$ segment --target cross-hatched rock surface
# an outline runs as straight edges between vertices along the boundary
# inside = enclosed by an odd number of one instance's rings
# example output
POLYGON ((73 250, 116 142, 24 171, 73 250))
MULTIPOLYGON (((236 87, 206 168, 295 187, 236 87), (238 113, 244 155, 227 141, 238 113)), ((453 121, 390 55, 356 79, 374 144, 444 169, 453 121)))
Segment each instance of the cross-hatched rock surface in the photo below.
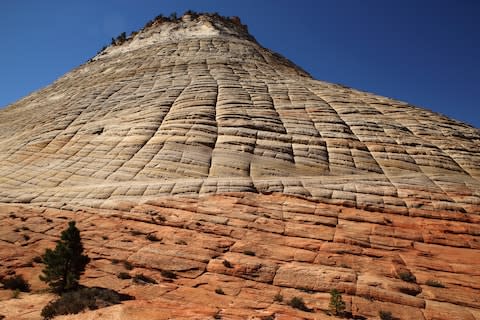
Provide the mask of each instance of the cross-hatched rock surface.
MULTIPOLYGON (((334 287, 346 294, 348 311, 361 316, 376 317, 380 309, 393 310, 400 319, 480 319, 478 259, 480 244, 480 130, 465 124, 403 102, 317 80, 286 59, 258 44, 238 19, 227 19, 212 15, 186 15, 176 21, 155 20, 138 33, 103 50, 98 55, 51 84, 0 111, 0 201, 7 208, 23 208, 40 218, 45 207, 59 209, 67 215, 82 209, 84 220, 107 214, 143 222, 141 227, 168 237, 178 233, 201 242, 187 248, 171 242, 147 245, 124 241, 122 230, 109 243, 108 250, 91 241, 90 252, 110 260, 111 251, 132 261, 141 270, 174 270, 181 278, 165 285, 155 301, 175 314, 175 300, 183 300, 185 310, 210 316, 220 304, 235 305, 225 315, 245 317, 250 310, 270 310, 272 314, 322 319, 322 315, 309 313, 295 314, 285 303, 276 305, 270 299, 280 292, 286 297, 303 296, 312 310, 328 310, 328 291, 334 287), (166 208, 168 230, 157 217, 141 218, 146 204, 166 208), (262 204, 227 205, 224 212, 216 211, 215 201, 258 201, 262 204), (416 272, 418 284, 403 283, 397 276, 403 272, 416 272), (429 277, 442 280, 449 289, 424 286, 429 277), (213 283, 226 287, 226 296, 214 294, 213 283), (285 198, 295 202, 290 211, 284 208, 285 198), (207 282, 209 295, 199 289, 207 282), (203 300, 218 301, 203 307, 203 300), (254 248, 257 255, 244 254, 254 248)), ((0 226, 0 245, 6 247, 1 256, 21 255, 25 239, 11 229, 20 227, 17 222, 0 226)), ((44 248, 56 235, 41 223, 30 228, 38 235, 38 248, 44 248)), ((98 263, 94 267, 103 278, 111 267, 98 263)), ((121 224, 102 221, 105 233, 121 224)), ((4 264, 0 272, 11 270, 15 264, 4 264)), ((136 302, 129 302, 138 313, 143 308, 136 302)))
POLYGON ((313 79, 290 63, 218 20, 202 17, 192 21, 166 22, 151 26, 123 44, 109 48, 89 62, 70 72, 51 85, 22 99, 0 112, 0 200, 4 202, 24 202, 55 205, 66 203, 101 207, 119 199, 143 200, 166 195, 194 195, 236 191, 261 192, 281 192, 334 202, 346 202, 353 205, 410 208, 416 207, 418 199, 425 200, 429 205, 469 211, 470 206, 479 204, 480 152, 480 130, 408 104, 313 79))

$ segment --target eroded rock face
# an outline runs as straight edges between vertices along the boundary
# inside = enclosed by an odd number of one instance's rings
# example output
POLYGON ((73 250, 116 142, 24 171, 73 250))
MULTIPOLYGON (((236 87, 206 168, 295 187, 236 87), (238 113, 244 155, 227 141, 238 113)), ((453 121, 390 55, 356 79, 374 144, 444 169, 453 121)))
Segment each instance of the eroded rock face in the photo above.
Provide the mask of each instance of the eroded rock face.
POLYGON ((434 209, 470 212, 480 203, 479 193, 480 133, 477 129, 398 101, 315 80, 291 63, 259 45, 234 23, 202 16, 195 19, 153 24, 122 45, 110 47, 91 61, 70 72, 46 88, 30 95, 0 112, 0 202, 29 203, 59 207, 64 204, 108 209, 113 202, 129 200, 135 203, 170 195, 186 196, 232 192, 279 192, 302 196, 331 203, 390 211, 434 209))
POLYGON ((374 212, 327 204, 282 194, 262 195, 251 193, 233 193, 190 198, 167 197, 121 210, 83 208, 75 211, 4 204, 0 206, 0 275, 20 273, 32 284, 33 294, 21 294, 19 301, 11 298, 11 293, 0 290, 0 309, 8 319, 38 319, 40 310, 48 299, 37 294, 45 285, 37 279, 43 265, 33 260, 55 241, 70 219, 76 219, 87 253, 92 259, 82 280, 83 285, 110 288, 137 298, 124 304, 65 318, 72 319, 127 319, 187 319, 195 315, 198 319, 208 319, 218 314, 227 319, 264 319, 271 315, 281 319, 328 319, 329 291, 335 288, 340 291, 349 311, 358 318, 374 318, 382 311, 389 311, 398 319, 477 319, 480 311, 480 271, 479 220, 467 223, 461 219, 439 220, 435 215, 418 217, 394 213, 374 212), (158 284, 144 283, 118 278, 121 272, 131 275, 144 274, 156 280, 158 284), (287 305, 293 297, 302 297, 310 312, 300 311, 287 305), (304 230, 303 234, 289 232, 294 224, 296 230, 304 230), (315 236, 322 233, 330 236, 315 236))
MULTIPOLYGON (((107 287, 136 296, 137 300, 68 318, 89 319, 180 319, 222 317, 226 319, 328 319, 329 290, 339 289, 353 317, 377 318, 380 311, 390 311, 397 319, 480 319, 480 215, 480 130, 406 103, 316 80, 286 59, 260 46, 238 21, 205 16, 184 16, 177 22, 156 21, 124 43, 109 48, 49 86, 0 111, 0 277, 15 271, 29 279, 35 291, 44 288, 37 278, 42 266, 31 260, 53 244, 69 219, 77 220, 92 260, 82 281, 85 285, 107 287), (141 284, 116 277, 121 272, 151 275, 159 284, 141 284), (292 297, 302 297, 311 312, 298 311, 286 304, 292 297), (130 263, 134 270, 124 269, 130 263)), ((22 294, 17 302, 4 290, 0 290, 0 313, 12 319, 38 319, 43 295, 22 294)))

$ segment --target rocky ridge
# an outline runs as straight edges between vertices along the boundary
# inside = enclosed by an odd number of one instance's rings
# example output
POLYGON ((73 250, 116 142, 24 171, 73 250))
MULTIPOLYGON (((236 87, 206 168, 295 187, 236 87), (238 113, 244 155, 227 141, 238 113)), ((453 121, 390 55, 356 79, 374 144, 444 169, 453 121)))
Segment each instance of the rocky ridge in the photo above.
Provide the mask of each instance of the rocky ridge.
MULTIPOLYGON (((133 313, 145 319, 221 317, 225 318, 327 319, 329 292, 333 287, 341 291, 353 317, 376 318, 380 310, 390 310, 398 319, 480 319, 479 237, 480 189, 480 130, 442 116, 392 99, 316 80, 288 60, 260 46, 237 19, 227 19, 212 15, 186 15, 175 21, 156 20, 120 44, 106 48, 93 59, 44 88, 0 111, 0 257, 0 275, 14 272, 26 274, 38 291, 43 287, 36 279, 40 266, 30 261, 52 243, 69 218, 78 220, 87 239, 87 250, 94 260, 85 277, 84 284, 110 287, 137 296, 137 300, 82 315, 79 319, 110 317, 126 319, 133 313), (158 280, 158 284, 140 285, 115 277, 124 267, 111 263, 118 259, 129 261, 135 268, 130 273, 143 272, 158 280), (301 312, 286 305, 287 299, 301 295, 312 312, 301 312), (175 280, 162 277, 161 270, 175 272, 175 280), (415 282, 402 281, 401 274, 415 275, 415 282), (444 288, 427 285, 428 280, 441 282, 444 288), (148 241, 147 234, 154 234, 159 241, 148 241), (284 297, 285 301, 274 301, 278 294, 284 297), (224 295, 214 291, 222 287, 224 295)), ((29 294, 16 301, 1 291, 0 310, 13 319, 38 319, 40 303, 29 309, 24 304, 46 296, 29 294)))

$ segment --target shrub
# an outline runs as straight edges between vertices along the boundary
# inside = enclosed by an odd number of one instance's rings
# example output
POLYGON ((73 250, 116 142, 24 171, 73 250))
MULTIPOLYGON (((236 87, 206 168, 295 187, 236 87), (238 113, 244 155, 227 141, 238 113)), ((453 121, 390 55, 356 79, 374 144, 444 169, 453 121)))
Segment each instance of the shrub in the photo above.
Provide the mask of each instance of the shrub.
POLYGON ((90 260, 88 256, 83 254, 83 244, 82 244, 79 230, 75 226, 75 221, 70 221, 67 229, 62 232, 61 239, 54 250, 47 249, 42 258, 45 267, 42 271, 43 275, 40 275, 40 279, 48 284, 54 292, 60 293, 77 288, 80 276, 84 271, 86 266, 90 260))
POLYGON ((224 289, 218 288, 216 288, 215 291, 215 293, 222 295, 224 295, 225 294, 223 290, 224 289))
POLYGON ((38 263, 43 263, 42 257, 40 256, 35 256, 32 260, 33 262, 38 263))
POLYGON ((146 239, 153 242, 157 242, 162 240, 163 239, 159 239, 155 234, 148 234, 146 237, 146 239))
POLYGON ((379 312, 379 316, 381 320, 392 320, 394 319, 391 312, 390 311, 386 311, 380 310, 379 312))
POLYGON ((16 289, 12 292, 12 298, 15 299, 19 298, 20 292, 20 290, 16 289))
POLYGON ((445 285, 439 281, 434 279, 429 279, 426 281, 426 285, 433 287, 444 288, 445 288, 445 285))
POLYGON ((305 304, 302 298, 300 297, 294 297, 287 303, 293 308, 298 309, 304 311, 309 312, 311 311, 305 304))
POLYGON ((126 32, 122 32, 115 40, 116 44, 121 44, 125 42, 126 40, 126 32))
POLYGON ((166 278, 172 279, 176 279, 177 277, 177 276, 173 271, 167 270, 161 270, 161 275, 166 278))
POLYGON ((242 252, 246 255, 253 256, 254 256, 256 255, 254 251, 248 250, 246 250, 242 252))
POLYGON ((342 315, 345 310, 345 302, 344 302, 340 293, 337 289, 332 289, 330 292, 330 299, 329 308, 331 312, 335 315, 342 315))
POLYGON ((155 221, 160 223, 164 223, 166 220, 166 218, 164 216, 160 215, 159 215, 155 217, 155 221))
POLYGON ((223 260, 223 262, 222 262, 225 267, 227 268, 231 268, 233 267, 231 263, 227 260, 223 260))
POLYGON ((125 272, 121 272, 117 274, 117 278, 125 280, 126 279, 130 279, 132 278, 129 273, 125 272))
POLYGON ((123 261, 123 265, 125 269, 130 270, 134 269, 133 268, 133 265, 128 261, 124 260, 126 261, 123 261))
POLYGON ((121 301, 133 299, 131 296, 119 294, 111 289, 97 288, 83 288, 78 290, 64 293, 60 298, 50 302, 42 309, 41 314, 43 318, 47 320, 59 315, 76 314, 86 309, 92 310, 120 303, 121 301))
POLYGON ((3 285, 4 289, 17 290, 24 292, 29 292, 30 290, 30 284, 24 279, 22 275, 15 275, 13 276, 4 278, 0 281, 3 285))
POLYGON ((136 230, 131 230, 130 233, 133 237, 134 236, 143 235, 144 233, 140 231, 136 230))
POLYGON ((157 281, 154 279, 150 277, 143 274, 137 274, 133 277, 133 281, 139 284, 145 284, 149 283, 153 284, 157 284, 157 281))
POLYGON ((412 288, 404 287, 400 287, 399 290, 402 293, 413 296, 419 295, 418 294, 422 291, 418 289, 420 288, 412 288))
POLYGON ((414 283, 416 282, 416 278, 411 272, 407 271, 403 271, 398 274, 400 279, 406 282, 414 283))
POLYGON ((283 300, 283 295, 279 294, 276 294, 274 297, 274 301, 277 302, 282 302, 283 300))

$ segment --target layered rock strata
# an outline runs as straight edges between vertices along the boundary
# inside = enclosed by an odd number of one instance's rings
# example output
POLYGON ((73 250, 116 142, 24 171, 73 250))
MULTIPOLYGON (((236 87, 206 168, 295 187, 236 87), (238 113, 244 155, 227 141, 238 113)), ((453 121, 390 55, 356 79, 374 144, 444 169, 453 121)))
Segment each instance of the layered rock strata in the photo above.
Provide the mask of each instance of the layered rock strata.
POLYGON ((136 296, 136 300, 67 319, 188 319, 192 318, 255 319, 328 319, 329 290, 339 289, 352 317, 375 319, 380 311, 391 312, 396 319, 480 319, 480 149, 480 130, 403 102, 317 80, 286 59, 259 45, 237 19, 227 19, 212 15, 186 15, 175 21, 155 20, 138 33, 106 49, 86 63, 46 87, 0 110, 0 277, 17 272, 31 281, 34 292, 13 300, 9 291, 0 289, 0 314, 10 319, 38 319, 41 307, 52 297, 41 292, 44 285, 37 280, 42 266, 31 260, 53 244, 69 219, 77 220, 92 260, 82 281, 86 286, 103 286, 136 296), (150 275, 158 284, 137 283, 116 277, 121 273, 150 275), (302 297, 310 312, 301 311, 288 305, 292 297, 302 297))
POLYGON ((167 197, 132 207, 115 210, 85 208, 74 211, 13 205, 0 205, 0 274, 21 273, 32 284, 33 294, 21 294, 20 299, 10 299, 11 293, 0 290, 0 313, 11 319, 39 319, 39 311, 50 297, 36 293, 46 286, 37 279, 43 266, 34 259, 55 241, 70 219, 75 219, 81 230, 87 252, 92 259, 82 280, 83 285, 110 288, 137 298, 124 304, 65 318, 71 319, 211 319, 216 316, 225 319, 333 319, 327 315, 332 288, 340 291, 350 313, 356 319, 376 319, 380 311, 391 312, 395 319, 445 320, 458 319, 480 319, 480 218, 471 215, 469 223, 458 219, 441 220, 436 215, 450 215, 449 211, 437 210, 430 216, 411 216, 394 213, 380 213, 326 204, 283 194, 261 195, 253 193, 232 193, 227 195, 213 195, 190 198, 167 197), (310 312, 305 312, 291 307, 288 303, 293 297, 302 298, 310 312), (119 278, 122 272, 133 278, 140 273, 155 279, 156 284, 137 282, 124 276, 119 278))
POLYGON ((30 95, 0 112, 0 202, 29 203, 59 207, 65 204, 107 208, 120 199, 141 202, 161 196, 190 196, 228 192, 280 192, 329 202, 399 211, 426 207, 469 212, 480 204, 480 134, 479 130, 428 111, 394 100, 315 80, 287 60, 260 46, 235 23, 202 15, 194 19, 187 17, 177 22, 155 23, 121 45, 109 47, 89 62, 70 72, 46 88, 30 95))

